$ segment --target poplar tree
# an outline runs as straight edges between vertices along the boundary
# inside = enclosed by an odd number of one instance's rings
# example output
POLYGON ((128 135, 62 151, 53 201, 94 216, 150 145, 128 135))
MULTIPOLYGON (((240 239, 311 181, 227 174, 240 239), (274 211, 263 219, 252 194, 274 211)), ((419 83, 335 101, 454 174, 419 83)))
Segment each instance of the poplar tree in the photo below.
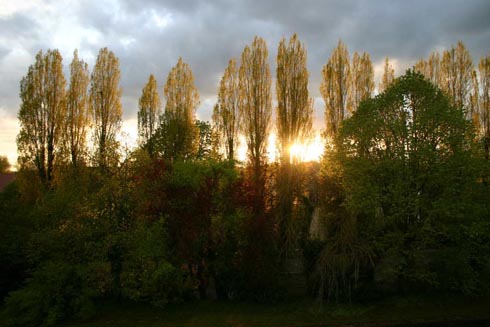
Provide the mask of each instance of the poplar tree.
POLYGON ((153 155, 154 149, 154 141, 152 138, 158 126, 158 121, 161 114, 161 103, 158 91, 157 82, 153 74, 151 74, 147 83, 143 88, 141 97, 139 99, 138 124, 138 128, 139 142, 141 146, 146 148, 151 156, 153 155))
POLYGON ((266 146, 270 128, 271 110, 271 79, 270 70, 268 62, 268 52, 266 44, 264 40, 256 36, 251 46, 246 46, 241 57, 241 64, 239 72, 240 104, 240 112, 243 124, 242 129, 245 135, 247 142, 249 160, 255 170, 260 170, 266 159, 266 146))
POLYGON ((384 70, 381 82, 379 85, 378 90, 379 94, 380 93, 387 89, 389 85, 391 85, 395 79, 394 72, 395 74, 394 69, 392 65, 390 64, 388 56, 387 58, 386 56, 385 61, 384 70))
POLYGON ((62 57, 58 50, 48 50, 45 55, 39 50, 34 64, 29 67, 27 75, 22 78, 20 85, 21 106, 18 116, 20 124, 20 130, 17 140, 20 160, 23 165, 33 164, 36 168, 42 183, 46 186, 50 185, 54 175, 55 160, 61 151, 63 125, 66 112, 65 97, 65 88, 66 82, 63 74, 62 57))
POLYGON ((313 101, 309 96, 308 87, 307 53, 305 48, 295 33, 287 44, 284 38, 280 41, 277 55, 276 88, 278 105, 276 114, 277 128, 281 162, 281 167, 278 177, 278 212, 280 235, 283 241, 282 249, 289 252, 294 246, 298 235, 296 226, 299 219, 294 219, 297 214, 297 200, 301 192, 300 176, 296 167, 297 158, 292 157, 290 150, 291 146, 297 143, 303 143, 310 134, 312 125, 313 101))
POLYGON ((122 109, 120 100, 122 91, 119 85, 120 79, 119 61, 112 51, 107 48, 102 48, 99 52, 96 63, 91 76, 90 101, 93 123, 93 141, 96 148, 95 153, 95 161, 99 166, 104 167, 114 163, 117 158, 117 144, 116 136, 120 129, 122 121, 122 109))
POLYGON ((73 166, 78 166, 83 159, 86 153, 86 136, 90 122, 89 99, 88 86, 90 81, 90 77, 87 63, 78 58, 78 51, 75 49, 73 59, 70 68, 70 83, 67 95, 66 103, 67 107, 65 136, 65 144, 73 166))
POLYGON ((432 52, 429 57, 428 61, 422 59, 414 65, 414 69, 420 73, 434 85, 439 85, 440 81, 440 56, 438 52, 432 52))
POLYGON ((485 152, 485 157, 488 161, 490 150, 490 55, 481 59, 478 66, 479 74, 479 90, 481 90, 481 94, 479 98, 479 117, 485 152))
POLYGON ((239 124, 239 105, 240 95, 238 71, 235 59, 231 59, 228 64, 220 83, 218 94, 218 102, 214 109, 213 116, 213 123, 218 133, 218 136, 221 144, 224 145, 227 160, 234 160, 236 155, 236 149, 238 140, 239 124))
POLYGON ((195 115, 197 107, 199 103, 199 95, 197 89, 194 84, 194 78, 192 72, 187 63, 186 64, 180 57, 177 63, 168 74, 167 81, 164 87, 164 94, 166 98, 166 104, 164 113, 163 132, 162 139, 164 156, 170 160, 181 159, 185 160, 193 157, 197 154, 199 139, 199 132, 195 122, 195 115))
POLYGON ((479 119, 480 112, 479 107, 480 105, 479 80, 477 72, 474 68, 471 75, 471 88, 469 96, 469 106, 467 110, 469 113, 469 117, 472 122, 474 127, 476 131, 481 131, 480 118, 479 119))
POLYGON ((467 119, 472 119, 474 114, 470 109, 470 95, 473 87, 472 74, 474 69, 471 57, 468 51, 462 42, 460 40, 455 48, 453 45, 450 50, 445 50, 441 61, 439 86, 452 100, 455 106, 467 109, 467 119))
POLYGON ((370 98, 374 91, 374 71, 372 63, 369 54, 365 52, 360 56, 356 51, 353 56, 351 70, 351 80, 349 96, 350 96, 350 103, 349 107, 352 112, 357 109, 361 101, 370 98))
POLYGON ((260 214, 263 206, 263 201, 265 193, 265 171, 267 138, 269 134, 271 115, 271 79, 270 70, 268 62, 268 52, 266 43, 263 39, 256 36, 252 44, 244 48, 241 57, 241 65, 239 71, 240 109, 242 130, 246 139, 248 151, 248 159, 252 169, 252 178, 255 191, 254 204, 254 209, 256 214, 260 214))
POLYGON ((349 115, 348 102, 348 93, 350 81, 350 70, 349 55, 346 46, 339 40, 338 45, 334 50, 326 65, 323 66, 322 73, 322 80, 320 88, 320 92, 325 102, 326 132, 327 137, 331 137, 335 136, 339 129, 341 122, 349 115))
POLYGON ((298 39, 295 33, 290 39, 287 45, 284 37, 280 42, 278 49, 277 60, 277 73, 276 88, 278 105, 277 110, 277 128, 281 157, 281 163, 285 164, 291 162, 290 147, 296 143, 302 143, 310 134, 312 125, 313 105, 313 100, 309 97, 308 86, 307 53, 305 47, 298 39))

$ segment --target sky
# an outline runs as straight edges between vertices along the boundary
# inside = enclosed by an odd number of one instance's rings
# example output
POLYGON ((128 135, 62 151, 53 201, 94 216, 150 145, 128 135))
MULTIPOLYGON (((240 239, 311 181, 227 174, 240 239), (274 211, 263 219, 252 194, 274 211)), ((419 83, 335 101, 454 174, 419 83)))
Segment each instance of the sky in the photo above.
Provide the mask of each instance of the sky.
POLYGON ((346 44, 350 53, 367 51, 373 60, 376 81, 380 81, 385 56, 389 57, 395 69, 395 74, 399 75, 421 58, 425 58, 433 51, 442 51, 462 40, 469 50, 476 63, 480 57, 490 55, 490 1, 486 0, 411 0, 343 1, 315 0, 166 0, 0 0, 0 155, 7 155, 12 164, 16 161, 16 136, 19 130, 17 115, 20 106, 19 83, 39 50, 59 49, 64 59, 66 79, 69 80, 68 67, 75 49, 79 49, 79 55, 93 68, 100 47, 109 47, 120 60, 123 114, 123 130, 125 143, 135 144, 138 98, 150 74, 154 74, 158 81, 161 94, 168 73, 180 56, 192 69, 200 96, 200 105, 196 112, 199 119, 209 120, 216 100, 218 84, 230 58, 239 58, 244 47, 252 42, 255 35, 263 37, 268 43, 271 72, 274 77, 277 47, 280 39, 296 33, 307 49, 310 75, 309 91, 314 100, 315 112, 314 127, 319 132, 323 127, 323 103, 319 90, 322 68, 340 39, 346 44))

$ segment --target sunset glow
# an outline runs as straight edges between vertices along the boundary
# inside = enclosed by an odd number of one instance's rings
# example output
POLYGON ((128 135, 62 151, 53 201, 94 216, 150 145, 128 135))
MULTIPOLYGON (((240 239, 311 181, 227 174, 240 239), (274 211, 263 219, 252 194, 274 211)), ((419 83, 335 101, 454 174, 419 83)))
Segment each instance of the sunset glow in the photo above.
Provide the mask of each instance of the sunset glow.
MULTIPOLYGON (((325 143, 319 132, 314 137, 303 143, 296 143, 290 146, 290 159, 292 163, 294 161, 299 162, 320 161, 322 155, 324 150, 325 143)), ((269 162, 274 162, 279 160, 279 153, 276 135, 275 133, 271 133, 268 138, 267 157, 269 162)), ((243 161, 247 161, 247 152, 246 141, 244 137, 240 135, 240 144, 238 150, 238 160, 243 161)))
POLYGON ((324 142, 318 133, 314 138, 304 143, 296 143, 290 146, 290 160, 293 161, 305 162, 312 161, 319 161, 323 153, 324 147, 324 142))

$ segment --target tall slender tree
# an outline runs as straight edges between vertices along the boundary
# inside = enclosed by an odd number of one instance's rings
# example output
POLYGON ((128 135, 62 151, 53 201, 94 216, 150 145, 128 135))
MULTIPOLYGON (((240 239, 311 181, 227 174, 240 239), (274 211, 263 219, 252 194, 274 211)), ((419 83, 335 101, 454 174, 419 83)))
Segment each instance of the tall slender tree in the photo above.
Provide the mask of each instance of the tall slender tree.
POLYGON ((481 93, 479 98, 480 98, 478 109, 479 109, 479 114, 481 130, 481 134, 482 134, 485 152, 485 156, 487 160, 490 158, 490 56, 488 56, 480 59, 478 67, 479 73, 479 89, 481 93))
POLYGON ((350 100, 350 104, 349 106, 351 111, 356 111, 360 103, 360 102, 368 98, 373 94, 374 90, 374 72, 372 63, 369 54, 365 52, 360 56, 356 51, 353 56, 351 68, 351 80, 349 96, 350 100))
POLYGON ((94 126, 93 135, 95 150, 95 161, 99 166, 104 167, 114 163, 117 156, 117 149, 118 145, 116 136, 120 129, 122 121, 122 109, 120 100, 122 91, 119 85, 120 79, 119 61, 115 54, 107 48, 102 48, 99 52, 96 63, 91 76, 90 101, 90 105, 92 113, 94 126))
POLYGON ((236 155, 236 151, 238 139, 239 125, 239 105, 240 95, 238 71, 235 59, 231 59, 229 62, 227 67, 221 80, 218 95, 218 102, 214 109, 213 116, 213 123, 218 133, 221 145, 224 145, 226 156, 228 160, 234 160, 236 155))
POLYGON ((266 43, 263 39, 256 36, 252 44, 244 48, 241 57, 241 65, 239 71, 240 105, 240 112, 242 119, 242 131, 245 135, 247 144, 249 162, 252 168, 252 177, 255 191, 254 206, 255 213, 259 214, 262 209, 265 192, 264 182, 264 166, 266 162, 266 146, 270 128, 271 112, 271 79, 270 70, 268 62, 268 52, 266 43))
POLYGON ((414 65, 414 69, 423 75, 435 85, 439 85, 440 81, 440 56, 438 52, 432 52, 429 57, 428 61, 422 59, 414 65))
POLYGON ((166 98, 166 103, 164 115, 164 135, 162 136, 164 156, 170 160, 181 159, 188 159, 194 157, 198 151, 199 137, 199 132, 195 122, 195 115, 197 107, 199 103, 199 95, 197 89, 194 84, 194 78, 192 72, 187 63, 186 64, 180 57, 177 63, 168 74, 167 81, 164 87, 164 94, 166 98))
POLYGON ((479 116, 480 112, 479 108, 480 104, 479 79, 478 75, 476 70, 474 69, 471 76, 472 77, 471 82, 471 88, 469 96, 469 105, 468 110, 470 114, 469 115, 476 131, 481 131, 480 118, 479 116))
POLYGON ((37 55, 35 63, 29 67, 27 75, 21 81, 20 89, 21 105, 18 117, 20 122, 21 128, 17 139, 19 156, 22 164, 34 164, 44 185, 49 186, 54 176, 55 159, 61 148, 61 136, 66 109, 65 102, 65 87, 66 83, 62 68, 62 57, 58 50, 48 50, 45 56, 41 50, 37 55))
POLYGON ((154 149, 154 141, 152 138, 158 126, 158 121, 161 115, 161 103, 158 91, 157 82, 153 74, 151 74, 147 83, 142 90, 142 94, 139 100, 138 123, 138 132, 140 145, 146 148, 150 155, 153 155, 154 149))
POLYGON ((287 44, 284 38, 279 43, 277 58, 277 71, 276 88, 278 105, 276 118, 277 120, 277 131, 280 148, 281 158, 281 163, 285 164, 291 161, 290 147, 296 143, 302 143, 309 136, 311 132, 313 109, 313 100, 309 97, 308 86, 307 53, 305 47, 299 40, 295 33, 287 44))
POLYGON ((276 88, 278 104, 276 115, 277 123, 277 132, 281 163, 281 168, 277 178, 278 208, 277 212, 280 232, 283 243, 282 248, 287 251, 294 247, 298 235, 296 225, 297 219, 293 219, 297 211, 297 205, 301 190, 299 181, 300 177, 296 164, 297 160, 291 153, 291 146, 297 143, 303 143, 311 133, 313 108, 313 102, 309 95, 308 87, 307 53, 304 46, 299 40, 295 33, 288 42, 283 38, 279 44, 277 57, 276 88))
POLYGON ((326 136, 333 137, 338 132, 341 122, 349 115, 348 102, 348 93, 350 81, 350 70, 349 55, 346 46, 339 40, 338 45, 334 50, 326 65, 323 66, 322 75, 322 80, 320 90, 325 103, 326 129, 326 136))
POLYGON ((385 61, 384 70, 381 82, 380 83, 378 88, 378 92, 380 93, 387 89, 390 84, 392 84, 395 78, 395 72, 393 66, 390 64, 388 56, 387 58, 386 56, 385 61))
POLYGON ((456 106, 465 108, 467 111, 467 118, 471 120, 475 113, 470 111, 470 96, 473 85, 472 75, 474 70, 472 60, 470 55, 463 43, 459 41, 456 47, 452 46, 450 50, 445 50, 441 61, 440 74, 440 81, 439 86, 453 101, 456 106))
POLYGON ((70 68, 70 83, 67 95, 66 105, 67 104, 65 139, 65 146, 70 157, 71 162, 73 166, 78 166, 83 159, 86 153, 86 136, 90 122, 89 99, 88 86, 90 81, 90 77, 87 63, 78 58, 78 50, 75 50, 73 59, 70 68))

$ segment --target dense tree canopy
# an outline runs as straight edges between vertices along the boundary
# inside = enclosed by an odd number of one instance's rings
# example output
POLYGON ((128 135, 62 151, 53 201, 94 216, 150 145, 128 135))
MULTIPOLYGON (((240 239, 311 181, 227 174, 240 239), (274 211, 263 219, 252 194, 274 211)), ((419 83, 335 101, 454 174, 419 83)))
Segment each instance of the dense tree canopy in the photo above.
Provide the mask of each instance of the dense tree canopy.
POLYGON ((439 197, 452 193, 451 188, 462 190, 461 180, 468 182, 473 177, 460 174, 472 174, 471 166, 467 166, 462 173, 471 156, 471 126, 464 118, 462 110, 452 106, 449 99, 420 75, 409 71, 381 95, 363 103, 356 114, 345 123, 338 146, 343 161, 347 192, 352 205, 358 210, 377 210, 378 215, 396 218, 401 224, 409 224, 427 219, 439 197))
POLYGON ((326 279, 327 293, 337 292, 339 286, 331 280, 352 280, 355 286, 360 277, 360 271, 372 271, 374 278, 392 290, 411 283, 420 287, 433 287, 443 289, 456 289, 468 292, 477 291, 481 264, 472 264, 468 258, 476 248, 459 247, 458 243, 473 227, 483 233, 482 224, 488 224, 484 206, 487 196, 481 197, 483 185, 476 183, 481 173, 480 159, 473 150, 474 133, 471 123, 465 119, 464 111, 459 107, 454 106, 449 98, 421 75, 409 70, 405 75, 397 79, 382 93, 375 98, 364 101, 354 115, 343 123, 341 131, 336 139, 336 146, 327 163, 336 170, 329 170, 326 181, 340 179, 341 195, 329 198, 330 208, 340 216, 327 216, 327 225, 339 231, 328 236, 327 245, 319 263, 326 279), (457 260, 451 263, 446 261, 447 256, 454 256, 457 260), (343 262, 335 261, 335 257, 345 258, 343 262), (329 243, 343 246, 329 246, 329 243), (368 261, 372 264, 363 267, 368 261), (392 267, 396 263, 400 268, 392 267), (447 276, 449 270, 453 276, 447 276))
MULTIPOLYGON (((388 60, 379 94, 373 98, 373 67, 368 53, 354 54, 351 62, 346 47, 341 41, 322 70, 321 94, 325 101, 326 138, 329 142, 320 163, 305 163, 292 158, 288 148, 311 134, 312 102, 309 94, 305 47, 295 35, 288 42, 283 38, 278 47, 276 91, 277 95, 276 128, 282 158, 273 163, 267 160, 267 143, 272 127, 272 97, 267 45, 259 36, 243 50, 240 64, 231 59, 222 77, 212 123, 196 120, 199 97, 191 69, 181 58, 169 73, 164 89, 166 111, 161 115, 156 79, 151 75, 141 94, 138 121, 140 141, 137 149, 127 151, 123 161, 117 139, 122 120, 120 73, 117 57, 106 48, 101 49, 90 78, 90 89, 87 94, 88 66, 75 54, 70 69, 70 84, 67 91, 59 51, 40 52, 21 82, 20 132, 18 142, 20 168, 13 181, 0 192, 0 286, 0 296, 5 299, 6 315, 18 326, 52 325, 73 316, 83 318, 93 314, 99 302, 129 300, 165 307, 166 303, 208 298, 276 301, 297 290, 329 300, 368 300, 394 295, 447 292, 476 296, 490 294, 490 204, 488 155, 490 146, 489 57, 481 59, 477 70, 469 70, 471 59, 462 44, 440 57, 436 52, 397 79, 388 60), (240 132, 246 141, 248 161, 235 161, 240 132), (85 138, 93 134, 92 148, 86 146, 85 138), (84 160, 88 152, 95 160, 84 160), (225 147, 226 157, 218 155, 225 147)), ((0 173, 4 161, 0 156, 0 173)))

